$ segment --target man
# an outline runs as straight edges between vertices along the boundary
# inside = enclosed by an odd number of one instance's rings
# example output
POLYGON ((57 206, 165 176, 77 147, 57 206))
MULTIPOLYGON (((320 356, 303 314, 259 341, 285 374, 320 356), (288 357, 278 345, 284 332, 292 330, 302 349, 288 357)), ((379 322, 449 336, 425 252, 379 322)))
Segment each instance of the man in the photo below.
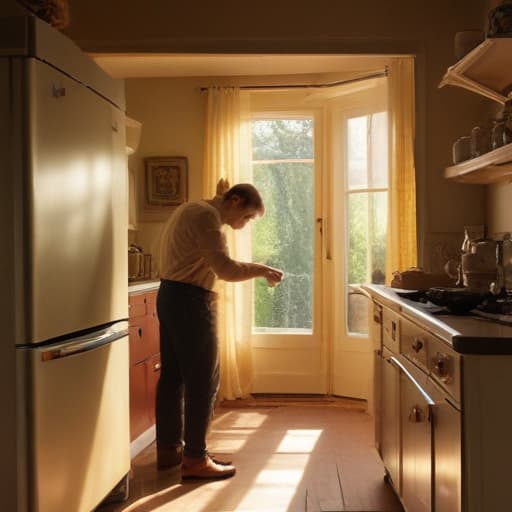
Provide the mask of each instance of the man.
POLYGON ((257 189, 249 184, 238 184, 224 192, 228 182, 221 180, 218 186, 218 194, 214 199, 189 202, 182 205, 172 214, 163 230, 160 259, 160 273, 162 280, 157 299, 157 308, 160 325, 160 342, 162 366, 157 392, 156 412, 157 462, 158 469, 165 469, 182 463, 182 478, 226 478, 235 475, 235 467, 229 463, 223 463, 212 458, 206 449, 206 436, 212 413, 219 382, 218 347, 216 332, 216 294, 212 289, 216 278, 234 282, 263 276, 272 287, 281 281, 283 272, 262 264, 236 261, 230 258, 222 228, 225 223, 234 229, 241 229, 251 220, 264 214, 263 201, 257 189))

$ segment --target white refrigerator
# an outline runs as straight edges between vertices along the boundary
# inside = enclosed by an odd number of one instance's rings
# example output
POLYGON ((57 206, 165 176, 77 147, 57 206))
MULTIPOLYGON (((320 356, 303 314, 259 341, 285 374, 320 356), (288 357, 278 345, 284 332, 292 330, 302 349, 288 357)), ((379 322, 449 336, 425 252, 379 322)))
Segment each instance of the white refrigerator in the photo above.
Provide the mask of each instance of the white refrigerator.
POLYGON ((108 495, 126 496, 130 458, 129 449, 127 235, 127 173, 124 126, 124 83, 110 78, 68 38, 32 15, 0 19, 0 287, 0 371, 1 437, 5 450, 0 461, 0 509, 12 512, 90 512, 108 495))

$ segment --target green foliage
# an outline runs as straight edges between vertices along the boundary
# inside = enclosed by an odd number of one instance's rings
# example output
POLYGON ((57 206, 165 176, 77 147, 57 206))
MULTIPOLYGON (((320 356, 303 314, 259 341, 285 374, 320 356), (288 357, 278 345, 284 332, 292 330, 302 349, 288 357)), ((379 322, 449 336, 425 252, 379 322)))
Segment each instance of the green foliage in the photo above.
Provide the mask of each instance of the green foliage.
MULTIPOLYGON (((275 288, 269 288, 264 281, 257 281, 255 288, 255 327, 297 328, 311 328, 312 322, 314 223, 313 214, 314 181, 313 176, 313 165, 309 163, 280 161, 273 163, 254 163, 253 168, 254 185, 259 189, 264 199, 266 211, 265 216, 256 223, 253 232, 253 260, 282 269, 285 275, 282 283, 275 288)), ((275 160, 312 158, 312 120, 280 120, 257 121, 253 122, 253 155, 260 160, 275 160)))

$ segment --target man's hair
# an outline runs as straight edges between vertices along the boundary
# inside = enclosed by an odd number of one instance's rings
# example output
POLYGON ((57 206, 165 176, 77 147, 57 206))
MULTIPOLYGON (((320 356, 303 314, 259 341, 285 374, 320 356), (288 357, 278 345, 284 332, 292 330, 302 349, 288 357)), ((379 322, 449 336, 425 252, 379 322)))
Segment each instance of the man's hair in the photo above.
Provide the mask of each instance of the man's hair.
POLYGON ((260 194, 256 188, 251 184, 246 183, 243 183, 232 186, 228 191, 223 194, 223 200, 226 201, 230 199, 234 196, 238 196, 241 201, 241 206, 244 208, 253 208, 258 212, 260 216, 264 214, 265 208, 260 194))

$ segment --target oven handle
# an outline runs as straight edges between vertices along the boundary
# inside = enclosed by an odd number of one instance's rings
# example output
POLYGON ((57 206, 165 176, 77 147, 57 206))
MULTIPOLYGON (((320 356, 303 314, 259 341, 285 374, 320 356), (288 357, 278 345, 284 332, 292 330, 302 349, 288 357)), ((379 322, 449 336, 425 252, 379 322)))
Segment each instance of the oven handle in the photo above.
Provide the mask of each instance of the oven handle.
POLYGON ((436 405, 434 401, 422 387, 407 369, 404 364, 401 363, 398 359, 392 356, 385 360, 387 361, 401 371, 405 376, 418 390, 426 401, 428 405, 432 406, 436 405))

